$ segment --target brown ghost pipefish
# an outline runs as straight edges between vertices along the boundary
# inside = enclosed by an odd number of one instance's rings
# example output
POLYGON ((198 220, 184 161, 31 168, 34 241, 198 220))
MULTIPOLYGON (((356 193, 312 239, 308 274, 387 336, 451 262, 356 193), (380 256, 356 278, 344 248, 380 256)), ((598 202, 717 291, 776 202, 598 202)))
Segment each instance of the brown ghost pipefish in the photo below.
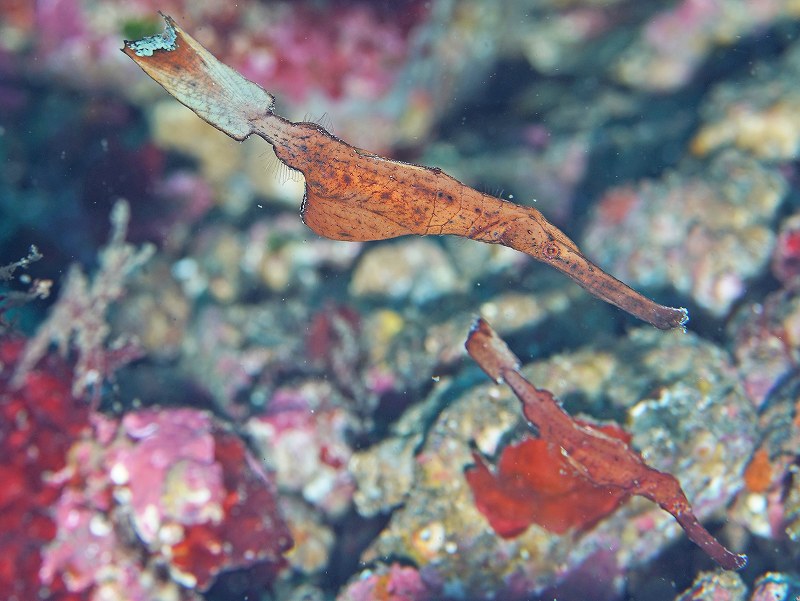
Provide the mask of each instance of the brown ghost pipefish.
POLYGON ((513 248, 560 270, 592 294, 661 329, 683 327, 689 318, 686 309, 666 307, 645 297, 591 263, 565 234, 548 222, 539 211, 487 195, 470 188, 437 169, 387 159, 346 144, 315 123, 293 123, 273 113, 274 96, 218 60, 165 14, 166 24, 164 33, 135 41, 126 41, 122 51, 178 100, 215 128, 240 141, 255 133, 272 145, 279 159, 305 176, 306 188, 302 209, 303 220, 316 234, 336 240, 365 241, 386 239, 407 235, 455 235, 513 248))
POLYGON ((571 418, 548 391, 538 389, 521 375, 519 360, 486 322, 480 318, 472 327, 466 343, 467 352, 493 381, 508 385, 521 402, 524 416, 537 431, 540 439, 559 445, 564 456, 578 474, 592 485, 618 491, 624 496, 637 495, 650 499, 672 515, 684 530, 688 537, 724 569, 737 570, 746 565, 746 556, 731 552, 707 531, 698 520, 678 480, 670 474, 659 471, 647 465, 641 455, 622 440, 608 435, 600 428, 571 418))

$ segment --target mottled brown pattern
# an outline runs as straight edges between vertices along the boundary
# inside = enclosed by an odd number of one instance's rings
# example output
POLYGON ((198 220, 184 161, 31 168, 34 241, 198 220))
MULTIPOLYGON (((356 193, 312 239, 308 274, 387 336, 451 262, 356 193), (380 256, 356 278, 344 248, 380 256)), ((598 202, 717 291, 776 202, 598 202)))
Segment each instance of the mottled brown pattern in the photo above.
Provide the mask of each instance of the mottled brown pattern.
POLYGON ((241 140, 255 133, 272 144, 278 157, 289 166, 302 172, 307 182, 302 209, 303 220, 315 233, 332 239, 358 241, 386 239, 406 235, 455 235, 514 248, 565 273, 590 293, 663 330, 686 325, 687 310, 664 306, 648 299, 591 263, 571 240, 534 208, 520 206, 476 191, 437 169, 387 159, 350 146, 314 123, 292 123, 274 114, 272 95, 220 62, 166 16, 165 38, 154 36, 139 42, 126 42, 123 51, 169 92, 205 120, 227 134, 241 140), (175 37, 174 48, 159 48, 162 39, 175 37), (141 53, 151 39, 153 48, 152 54, 141 53))

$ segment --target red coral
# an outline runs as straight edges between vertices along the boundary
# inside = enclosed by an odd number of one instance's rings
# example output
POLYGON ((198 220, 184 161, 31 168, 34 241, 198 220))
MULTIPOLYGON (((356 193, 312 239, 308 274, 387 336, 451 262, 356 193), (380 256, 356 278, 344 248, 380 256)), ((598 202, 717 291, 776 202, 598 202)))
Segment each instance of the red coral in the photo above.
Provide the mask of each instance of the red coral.
POLYGON ((794 284, 800 275, 800 214, 796 214, 783 221, 772 259, 772 270, 776 278, 785 284, 794 284))
POLYGON ((336 366, 333 362, 341 355, 345 355, 347 359, 355 363, 360 359, 357 339, 361 332, 360 316, 356 310, 346 306, 329 306, 314 315, 306 336, 306 346, 308 355, 313 361, 321 363, 333 371, 336 366))
MULTIPOLYGON (((478 455, 474 454, 475 466, 464 474, 474 494, 476 506, 500 536, 508 538, 516 536, 535 523, 554 533, 562 534, 572 529, 586 530, 615 510, 629 496, 627 492, 616 488, 595 485, 580 474, 561 453, 561 447, 540 439, 527 438, 519 443, 505 448, 499 460, 496 473, 492 473, 478 455)), ((628 438, 628 434, 616 427, 604 427, 603 432, 622 441, 628 438)))
MULTIPOLYGON (((67 450, 88 423, 88 407, 71 395, 71 371, 59 357, 49 356, 27 374, 21 387, 13 389, 8 382, 26 342, 19 339, 0 342, 0 451, 4 464, 0 468, 0 589, 7 599, 37 599, 40 591, 39 571, 42 563, 40 549, 55 536, 56 529, 49 510, 60 494, 61 484, 48 480, 47 475, 64 467, 67 450)), ((50 584, 48 598, 60 600, 81 598, 66 593, 62 580, 56 579, 50 584)))
POLYGON ((261 575, 271 579, 284 564, 283 555, 293 544, 287 525, 280 519, 274 487, 258 465, 254 462, 237 436, 223 431, 215 431, 215 459, 222 467, 226 494, 223 503, 225 517, 220 523, 208 522, 187 527, 184 531, 184 539, 172 547, 172 565, 181 572, 192 575, 199 589, 204 590, 209 587, 218 573, 224 570, 259 565, 261 575))

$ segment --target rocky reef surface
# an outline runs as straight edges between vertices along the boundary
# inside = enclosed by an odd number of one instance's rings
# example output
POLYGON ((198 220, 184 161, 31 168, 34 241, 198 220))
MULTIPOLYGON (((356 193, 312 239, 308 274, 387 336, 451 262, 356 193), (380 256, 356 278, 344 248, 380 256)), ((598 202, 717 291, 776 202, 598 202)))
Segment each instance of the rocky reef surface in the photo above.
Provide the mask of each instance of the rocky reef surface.
POLYGON ((800 221, 797 190, 800 147, 800 4, 790 0, 615 0, 249 1, 234 3, 0 0, 0 452, 0 598, 11 600, 233 599, 393 601, 436 599, 736 599, 794 599, 800 590, 800 479, 797 475, 800 339, 800 221), (284 168, 261 141, 233 142, 169 98, 119 51, 123 41, 154 33, 162 26, 156 9, 173 16, 215 54, 275 95, 283 116, 319 121, 341 139, 372 152, 440 168, 479 190, 542 210, 603 269, 662 303, 690 308, 688 331, 659 332, 592 298, 569 280, 515 251, 470 240, 432 237, 352 244, 318 238, 300 222, 303 176, 284 168), (554 394, 571 414, 621 427, 648 463, 677 477, 703 523, 728 546, 749 556, 748 566, 737 573, 720 571, 655 504, 636 498, 587 518, 582 501, 564 502, 552 456, 527 444, 536 438, 509 390, 488 380, 462 350, 474 316, 487 318, 523 361, 526 378, 554 394), (484 503, 487 494, 511 489, 542 514, 523 526, 501 528, 510 505, 484 503))

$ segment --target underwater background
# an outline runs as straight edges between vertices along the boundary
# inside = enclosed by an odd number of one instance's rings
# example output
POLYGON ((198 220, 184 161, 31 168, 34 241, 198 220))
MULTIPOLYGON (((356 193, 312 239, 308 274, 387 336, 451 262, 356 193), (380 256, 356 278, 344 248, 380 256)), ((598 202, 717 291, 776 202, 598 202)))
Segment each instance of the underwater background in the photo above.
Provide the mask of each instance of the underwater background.
POLYGON ((484 600, 787 600, 800 596, 800 370, 800 195, 800 3, 796 0, 430 0, 376 1, 0 0, 0 600, 484 600), (169 15, 216 56, 276 96, 276 112, 292 121, 315 121, 344 141, 384 156, 441 169, 479 191, 539 209, 603 269, 662 304, 690 309, 687 330, 660 331, 593 297, 557 271, 512 249, 454 237, 409 237, 379 242, 340 242, 317 237, 300 220, 303 177, 282 165, 262 139, 233 142, 169 96, 120 51, 123 42, 162 31, 160 11, 169 15), (570 489, 575 474, 557 446, 540 447, 511 390, 488 379, 463 349, 477 315, 489 321, 521 359, 525 376, 583 420, 620 425, 649 466, 676 475, 701 521, 728 547, 749 557, 740 571, 722 571, 658 505, 639 497, 610 503, 603 488, 570 489))

